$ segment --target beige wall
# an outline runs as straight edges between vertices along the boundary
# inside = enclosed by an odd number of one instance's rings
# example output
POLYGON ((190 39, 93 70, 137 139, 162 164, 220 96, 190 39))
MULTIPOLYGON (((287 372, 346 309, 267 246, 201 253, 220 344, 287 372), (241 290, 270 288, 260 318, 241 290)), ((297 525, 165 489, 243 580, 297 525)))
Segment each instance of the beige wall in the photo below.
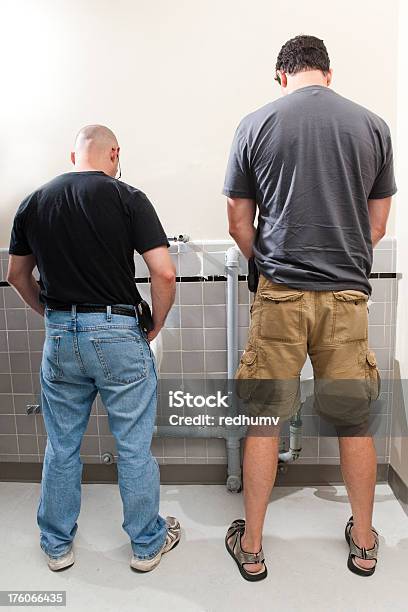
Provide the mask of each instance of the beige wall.
POLYGON ((396 107, 397 2, 377 0, 316 0, 313 4, 300 0, 148 0, 2 0, 0 38, 2 65, 0 188, 0 246, 7 246, 13 213, 24 195, 56 174, 69 170, 69 153, 74 134, 81 125, 93 122, 106 123, 116 131, 122 146, 123 179, 144 189, 155 203, 169 234, 184 232, 194 238, 224 238, 226 234, 224 197, 220 195, 228 150, 235 127, 243 115, 278 95, 277 85, 272 80, 277 52, 285 40, 299 33, 312 33, 325 39, 335 71, 334 88, 383 115, 395 131, 396 107))
MULTIPOLYGON (((398 206, 396 218, 397 256, 397 271, 401 273, 401 277, 398 282, 398 300, 396 342, 397 371, 401 379, 401 384, 397 379, 394 386, 394 409, 390 456, 390 463, 408 486, 408 338, 408 212, 406 206, 398 206)), ((408 86, 407 82, 408 64, 408 41, 407 37, 408 23, 408 3, 404 0, 400 0, 400 11, 399 24, 400 32, 399 41, 398 98, 397 163, 399 191, 399 202, 405 202, 408 197, 408 153, 407 149, 408 135, 408 119, 407 115, 408 101, 408 86)))

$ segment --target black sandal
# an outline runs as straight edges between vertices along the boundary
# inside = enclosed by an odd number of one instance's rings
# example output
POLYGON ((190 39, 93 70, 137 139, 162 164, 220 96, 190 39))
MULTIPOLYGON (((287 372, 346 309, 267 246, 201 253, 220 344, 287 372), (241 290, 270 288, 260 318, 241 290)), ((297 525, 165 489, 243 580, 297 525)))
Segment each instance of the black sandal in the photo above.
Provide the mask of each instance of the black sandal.
POLYGON ((378 533, 372 526, 372 530, 374 534, 375 542, 373 547, 369 549, 358 547, 351 536, 351 530, 353 526, 353 517, 352 515, 346 525, 345 532, 345 538, 349 546, 350 550, 348 558, 347 566, 350 571, 360 576, 370 576, 374 574, 376 568, 379 545, 378 533), (355 563, 354 558, 373 560, 375 561, 375 565, 371 568, 365 569, 355 563))
POLYGON ((243 578, 248 581, 259 581, 265 579, 267 576, 267 569, 264 560, 264 556, 262 548, 258 553, 251 553, 243 551, 241 545, 241 538, 245 530, 245 521, 242 519, 237 519, 232 523, 227 532, 225 539, 226 548, 229 553, 236 563, 243 578), (259 572, 249 572, 244 568, 244 564, 257 564, 262 562, 264 565, 264 570, 260 570, 259 572), (232 544, 228 542, 233 537, 232 544))

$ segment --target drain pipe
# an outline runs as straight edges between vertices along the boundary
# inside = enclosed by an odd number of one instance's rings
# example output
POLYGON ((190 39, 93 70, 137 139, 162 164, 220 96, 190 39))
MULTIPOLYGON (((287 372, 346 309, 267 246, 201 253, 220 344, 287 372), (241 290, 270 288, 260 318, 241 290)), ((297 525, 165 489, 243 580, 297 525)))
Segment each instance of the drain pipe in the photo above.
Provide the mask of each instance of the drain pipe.
POLYGON ((239 251, 237 247, 230 247, 225 254, 225 264, 227 279, 227 359, 228 379, 233 380, 238 363, 238 286, 239 264, 239 251))
POLYGON ((289 427, 290 431, 290 435, 289 448, 286 452, 279 452, 279 463, 289 463, 295 461, 299 456, 302 449, 302 430, 301 409, 299 409, 297 413, 291 418, 289 427))

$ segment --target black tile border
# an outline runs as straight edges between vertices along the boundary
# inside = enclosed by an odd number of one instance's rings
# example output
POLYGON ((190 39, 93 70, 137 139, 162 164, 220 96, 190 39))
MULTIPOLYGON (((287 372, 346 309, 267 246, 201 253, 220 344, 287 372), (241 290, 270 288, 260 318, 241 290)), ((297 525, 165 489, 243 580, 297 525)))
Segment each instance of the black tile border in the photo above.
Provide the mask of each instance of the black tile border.
MULTIPOLYGON (((206 276, 176 276, 176 283, 193 282, 224 282, 227 280, 227 276, 223 275, 210 275, 206 276)), ((398 277, 398 274, 393 272, 383 272, 379 273, 371 273, 369 279, 393 279, 398 277)), ((141 284, 146 284, 150 283, 150 277, 136 277, 134 282, 141 284)), ((238 277, 238 281, 247 281, 247 275, 240 274, 238 277)), ((11 285, 6 281, 0 281, 0 287, 8 287, 11 285)))
MULTIPOLYGON (((340 466, 336 464, 289 464, 284 466, 285 472, 278 471, 275 486, 309 486, 343 484, 340 466)), ((227 466, 223 464, 161 464, 160 468, 161 484, 225 484, 227 477, 227 466)), ((42 463, 1 462, 0 467, 0 482, 41 482, 42 463)), ((117 482, 117 465, 89 464, 84 463, 82 481, 86 483, 102 483, 111 484, 117 482)), ((377 483, 389 483, 389 464, 382 463, 377 465, 377 483)))

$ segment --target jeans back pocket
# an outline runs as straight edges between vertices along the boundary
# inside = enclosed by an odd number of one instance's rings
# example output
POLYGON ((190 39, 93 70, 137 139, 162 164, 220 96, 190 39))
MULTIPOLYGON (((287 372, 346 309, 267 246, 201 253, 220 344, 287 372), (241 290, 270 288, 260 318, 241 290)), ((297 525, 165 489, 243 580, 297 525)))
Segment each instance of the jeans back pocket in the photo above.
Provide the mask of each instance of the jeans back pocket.
POLYGON ((129 384, 147 377, 147 365, 146 356, 142 346, 144 341, 139 335, 128 335, 121 337, 93 338, 92 342, 105 377, 109 380, 121 384, 129 384))

